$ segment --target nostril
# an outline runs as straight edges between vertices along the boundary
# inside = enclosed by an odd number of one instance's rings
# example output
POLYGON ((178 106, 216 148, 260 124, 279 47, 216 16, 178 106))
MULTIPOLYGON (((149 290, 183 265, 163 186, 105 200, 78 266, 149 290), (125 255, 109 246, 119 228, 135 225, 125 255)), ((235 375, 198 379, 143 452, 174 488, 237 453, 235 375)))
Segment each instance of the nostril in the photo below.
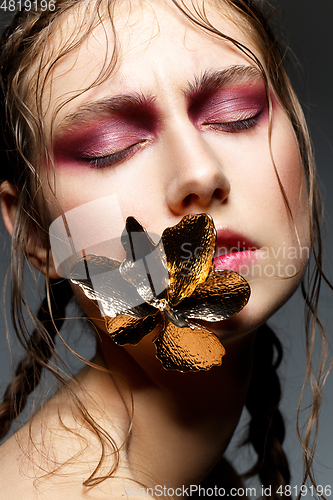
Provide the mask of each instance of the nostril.
POLYGON ((186 196, 183 201, 183 205, 184 207, 188 207, 190 205, 192 197, 192 194, 190 194, 186 196))
POLYGON ((222 189, 218 188, 216 189, 215 189, 213 193, 207 197, 207 200, 204 199, 204 196, 199 196, 195 193, 191 193, 184 198, 182 204, 183 208, 186 208, 196 201, 203 202, 208 200, 218 200, 223 203, 225 203, 226 202, 228 197, 224 195, 224 191, 222 189))
POLYGON ((220 200, 224 200, 222 201, 225 202, 227 197, 223 195, 223 190, 219 188, 217 188, 213 193, 212 198, 220 200))

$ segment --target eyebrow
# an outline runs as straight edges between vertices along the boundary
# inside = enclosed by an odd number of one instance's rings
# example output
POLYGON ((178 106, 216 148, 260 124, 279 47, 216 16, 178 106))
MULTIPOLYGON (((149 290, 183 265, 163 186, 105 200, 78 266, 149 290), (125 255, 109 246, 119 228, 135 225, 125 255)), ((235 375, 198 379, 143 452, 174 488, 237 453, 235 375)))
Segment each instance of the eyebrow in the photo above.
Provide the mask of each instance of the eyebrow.
POLYGON ((219 71, 205 71, 202 76, 195 78, 194 82, 188 82, 188 87, 183 90, 185 96, 191 99, 196 100, 202 96, 208 95, 220 89, 233 84, 246 82, 250 80, 263 80, 263 76, 258 68, 254 66, 234 65, 219 71))
MULTIPOLYGON (((113 114, 150 116, 154 116, 156 111, 155 104, 155 97, 152 95, 147 95, 136 93, 131 94, 124 94, 85 103, 77 108, 74 112, 67 115, 61 122, 58 127, 57 133, 67 130, 78 125, 88 123, 92 120, 106 118, 113 114)), ((197 101, 218 90, 234 83, 251 80, 263 79, 261 72, 255 66, 244 66, 236 65, 217 71, 206 71, 200 77, 196 77, 193 82, 188 82, 187 87, 182 90, 186 98, 197 101)))
POLYGON ((67 115, 61 122, 57 132, 69 129, 79 124, 81 125, 95 119, 99 119, 109 117, 113 114, 129 114, 127 115, 142 113, 142 114, 151 115, 154 113, 154 96, 146 96, 142 94, 135 93, 131 94, 124 94, 85 103, 77 108, 74 112, 67 115))

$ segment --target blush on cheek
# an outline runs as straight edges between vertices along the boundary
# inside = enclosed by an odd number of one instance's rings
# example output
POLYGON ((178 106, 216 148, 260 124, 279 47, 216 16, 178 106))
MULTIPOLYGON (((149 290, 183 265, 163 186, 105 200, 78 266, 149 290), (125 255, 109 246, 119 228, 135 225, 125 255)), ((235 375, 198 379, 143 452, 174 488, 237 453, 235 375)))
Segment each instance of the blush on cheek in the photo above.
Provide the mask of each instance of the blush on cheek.
MULTIPOLYGON (((294 223, 303 248, 309 245, 309 229, 310 225, 309 218, 309 205, 307 188, 304 168, 299 150, 295 133, 291 123, 285 112, 276 99, 273 97, 273 116, 272 139, 272 152, 275 164, 292 214, 292 218, 288 215, 291 232, 296 237, 294 227, 294 223)), ((295 239, 294 245, 299 245, 295 239)))
POLYGON ((288 118, 274 97, 272 98, 273 108, 272 146, 272 153, 281 180, 288 198, 291 204, 297 204, 302 193, 304 193, 303 202, 307 199, 304 168, 302 162, 294 130, 288 118))

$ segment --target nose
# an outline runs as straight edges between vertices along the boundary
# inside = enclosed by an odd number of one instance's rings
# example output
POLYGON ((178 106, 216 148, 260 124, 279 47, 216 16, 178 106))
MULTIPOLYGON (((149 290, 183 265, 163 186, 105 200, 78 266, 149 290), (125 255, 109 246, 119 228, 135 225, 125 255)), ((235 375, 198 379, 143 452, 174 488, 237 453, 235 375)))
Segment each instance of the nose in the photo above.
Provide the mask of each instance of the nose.
POLYGON ((184 126, 184 121, 180 127, 173 127, 168 136, 167 143, 168 172, 169 176, 166 192, 166 200, 169 208, 175 215, 182 215, 189 212, 198 213, 226 202, 230 191, 230 183, 224 172, 221 158, 204 138, 204 134, 191 123, 184 126))

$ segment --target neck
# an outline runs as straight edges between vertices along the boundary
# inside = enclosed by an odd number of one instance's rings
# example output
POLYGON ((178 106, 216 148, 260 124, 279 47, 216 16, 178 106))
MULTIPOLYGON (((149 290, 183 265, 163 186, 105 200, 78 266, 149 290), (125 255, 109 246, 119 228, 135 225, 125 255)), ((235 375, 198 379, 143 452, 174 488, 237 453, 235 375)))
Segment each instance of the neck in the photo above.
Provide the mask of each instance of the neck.
MULTIPOLYGON (((134 408, 130 440, 127 449, 127 458, 129 466, 136 480, 150 487, 157 484, 173 488, 199 483, 219 460, 226 449, 240 417, 245 401, 252 370, 252 358, 254 334, 250 334, 234 342, 225 343, 227 353, 223 360, 222 366, 213 368, 208 372, 182 373, 174 371, 166 371, 155 357, 155 349, 148 335, 138 346, 117 347, 108 336, 102 333, 102 342, 99 343, 98 350, 112 374, 113 381, 128 414, 132 415, 132 402, 134 408)), ((103 385, 99 389, 100 396, 104 389, 103 385)))

